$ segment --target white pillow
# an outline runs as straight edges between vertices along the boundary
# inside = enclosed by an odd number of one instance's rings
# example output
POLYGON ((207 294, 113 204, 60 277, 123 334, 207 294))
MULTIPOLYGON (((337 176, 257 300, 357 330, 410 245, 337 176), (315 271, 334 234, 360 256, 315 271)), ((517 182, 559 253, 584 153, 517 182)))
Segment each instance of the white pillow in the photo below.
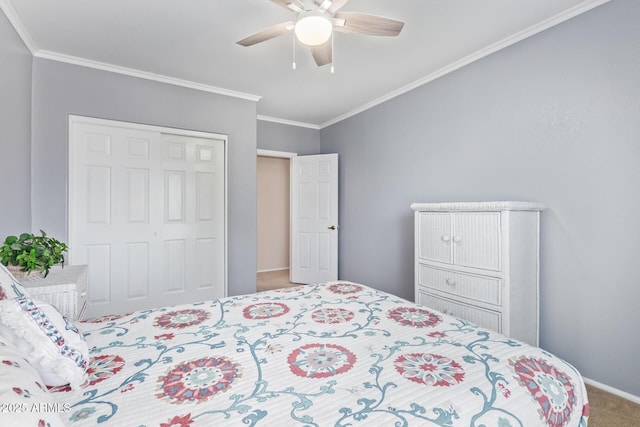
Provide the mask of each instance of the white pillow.
POLYGON ((0 426, 37 426, 44 425, 54 427, 65 426, 59 412, 66 412, 70 410, 69 404, 56 404, 44 385, 36 370, 20 353, 17 349, 4 341, 0 336, 0 402, 4 406, 0 412, 0 426))
POLYGON ((0 300, 0 334, 21 351, 39 373, 46 386, 59 386, 68 384, 73 388, 79 388, 87 379, 86 371, 88 366, 88 347, 86 342, 75 326, 69 322, 52 305, 42 302, 37 303, 26 297, 22 297, 6 300, 0 300))
POLYGON ((30 297, 25 289, 7 268, 0 262, 0 300, 4 299, 8 299, 25 296, 30 297))

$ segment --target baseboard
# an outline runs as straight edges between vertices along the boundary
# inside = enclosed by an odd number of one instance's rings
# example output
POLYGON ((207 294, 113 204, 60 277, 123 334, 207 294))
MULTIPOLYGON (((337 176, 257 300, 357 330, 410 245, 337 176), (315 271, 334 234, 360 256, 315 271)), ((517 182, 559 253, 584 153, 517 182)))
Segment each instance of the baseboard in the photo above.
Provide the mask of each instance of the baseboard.
POLYGON ((266 269, 262 270, 258 270, 257 273, 272 272, 276 271, 289 270, 289 267, 282 267, 284 268, 266 269))
POLYGON ((631 401, 635 403, 640 404, 640 397, 631 394, 612 387, 607 385, 588 378, 583 377, 584 382, 589 385, 600 389, 617 396, 631 401))

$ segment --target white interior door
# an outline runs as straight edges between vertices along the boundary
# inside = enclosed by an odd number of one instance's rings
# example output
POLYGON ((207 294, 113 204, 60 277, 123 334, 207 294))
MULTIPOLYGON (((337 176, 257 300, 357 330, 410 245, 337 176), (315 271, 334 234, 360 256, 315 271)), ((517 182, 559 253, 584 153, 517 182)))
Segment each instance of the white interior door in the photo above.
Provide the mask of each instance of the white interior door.
POLYGON ((338 280, 338 154, 325 154, 292 157, 291 189, 291 268, 290 273, 292 282, 307 284, 338 280))
POLYGON ((152 127, 82 118, 72 118, 70 124, 69 203, 69 263, 89 265, 88 311, 91 316, 129 311, 216 298, 226 295, 225 187, 225 139, 169 134, 152 127))

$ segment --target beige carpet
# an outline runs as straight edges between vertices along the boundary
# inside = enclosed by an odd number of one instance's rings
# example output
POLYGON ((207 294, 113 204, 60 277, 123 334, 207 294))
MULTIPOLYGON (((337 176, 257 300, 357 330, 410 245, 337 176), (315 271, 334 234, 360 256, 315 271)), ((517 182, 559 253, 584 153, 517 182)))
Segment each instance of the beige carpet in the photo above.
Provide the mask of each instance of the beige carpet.
POLYGON ((587 385, 587 389, 590 411, 588 427, 640 427, 640 405, 612 394, 600 389, 587 385))
POLYGON ((289 270, 287 269, 285 270, 280 270, 276 271, 264 272, 257 273, 257 291, 259 292, 276 289, 288 287, 297 286, 296 284, 289 282, 289 270))

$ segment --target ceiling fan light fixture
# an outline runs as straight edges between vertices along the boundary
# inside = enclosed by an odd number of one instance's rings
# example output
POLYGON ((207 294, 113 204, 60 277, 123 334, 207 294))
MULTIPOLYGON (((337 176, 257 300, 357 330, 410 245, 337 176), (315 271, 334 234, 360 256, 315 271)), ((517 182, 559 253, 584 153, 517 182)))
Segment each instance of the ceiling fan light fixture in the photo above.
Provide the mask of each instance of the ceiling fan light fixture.
POLYGON ((333 25, 330 19, 325 14, 306 14, 298 19, 295 25, 294 31, 298 40, 302 43, 309 46, 318 46, 328 41, 332 34, 333 29, 333 25))

